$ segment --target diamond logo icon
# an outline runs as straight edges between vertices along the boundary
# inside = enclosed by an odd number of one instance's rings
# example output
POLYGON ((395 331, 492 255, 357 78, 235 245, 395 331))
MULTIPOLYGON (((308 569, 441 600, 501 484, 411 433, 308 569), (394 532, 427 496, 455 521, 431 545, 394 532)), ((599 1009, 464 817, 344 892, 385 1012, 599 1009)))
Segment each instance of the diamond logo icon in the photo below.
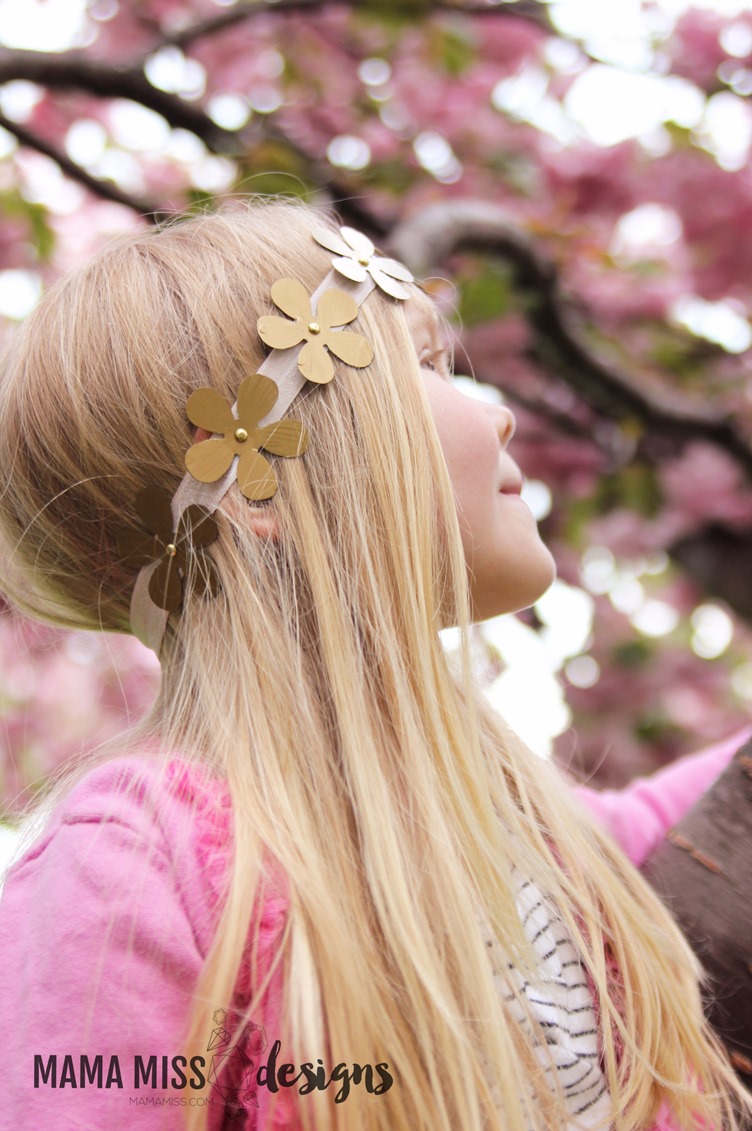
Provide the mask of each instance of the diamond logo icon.
POLYGON ((253 1062, 241 1048, 237 1047, 227 1052, 215 1054, 212 1059, 208 1077, 210 1083, 224 1100, 226 1104, 232 1101, 237 1102, 240 1093, 252 1090, 253 1079, 252 1074, 253 1062))
POLYGON ((228 1044, 230 1040, 230 1034, 221 1026, 211 1031, 210 1040, 207 1046, 207 1050, 209 1051, 222 1045, 228 1044))
POLYGON ((251 1056, 260 1056, 266 1049, 268 1044, 264 1027, 254 1022, 249 1022, 245 1027, 242 1044, 251 1056))

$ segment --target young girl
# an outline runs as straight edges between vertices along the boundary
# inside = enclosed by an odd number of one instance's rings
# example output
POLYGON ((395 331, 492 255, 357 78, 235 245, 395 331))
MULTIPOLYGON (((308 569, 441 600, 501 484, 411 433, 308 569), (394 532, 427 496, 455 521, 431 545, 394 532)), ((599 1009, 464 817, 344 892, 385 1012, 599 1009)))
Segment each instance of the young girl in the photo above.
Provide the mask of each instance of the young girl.
MULTIPOLYGON (((11 1128, 227 1127, 453 1131, 735 1126, 734 1109, 751 1107, 703 1020, 696 963, 677 928, 625 855, 550 767, 533 756, 474 688, 465 634, 471 621, 528 606, 550 585, 555 567, 519 494, 521 475, 506 449, 515 427, 510 410, 467 398, 452 385, 446 336, 437 312, 402 265, 377 255, 368 240, 307 205, 282 200, 244 206, 123 239, 51 289, 11 342, 0 371, 3 586, 23 612, 67 627, 139 634, 161 656, 162 683, 155 709, 129 741, 61 786, 32 844, 8 874, 0 907, 0 993, 5 1053, 0 1124, 11 1128), (459 625, 465 642, 456 670, 441 647, 439 629, 459 625)), ((718 749, 623 797, 590 802, 639 860, 729 759, 718 749)))

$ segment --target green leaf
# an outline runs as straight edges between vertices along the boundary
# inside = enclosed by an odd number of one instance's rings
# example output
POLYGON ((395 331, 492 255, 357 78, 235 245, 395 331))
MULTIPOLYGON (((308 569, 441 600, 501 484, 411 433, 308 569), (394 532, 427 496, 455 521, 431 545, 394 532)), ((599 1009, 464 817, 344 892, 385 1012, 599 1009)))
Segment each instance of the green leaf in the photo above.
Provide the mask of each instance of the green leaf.
POLYGON ((449 29, 437 28, 439 34, 437 49, 438 60, 448 74, 456 77, 468 70, 475 60, 476 54, 472 44, 468 38, 454 30, 449 29))
POLYGON ((310 170, 304 165, 302 156, 297 150, 281 141, 269 138, 255 145, 244 157, 233 190, 237 193, 245 192, 266 195, 280 194, 306 197, 313 186, 310 176, 310 170))
POLYGON ((37 259, 41 262, 48 261, 54 251, 56 239, 54 232, 47 222, 47 212, 43 205, 27 200, 18 189, 13 189, 0 193, 0 212, 7 217, 25 220, 28 224, 31 240, 35 249, 37 259))
POLYGON ((395 196, 401 196, 414 185, 417 180, 424 176, 423 172, 418 172, 410 166, 408 162, 403 160, 390 159, 382 161, 363 170, 360 176, 363 182, 375 188, 388 190, 395 196))
POLYGON ((185 213, 188 215, 199 214, 216 210, 217 201, 217 197, 213 194, 204 190, 194 188, 190 188, 186 194, 186 202, 185 213))
POLYGON ((681 729, 663 714, 649 714, 638 719, 635 724, 633 730, 636 737, 643 742, 663 744, 673 737, 681 737, 681 729))
POLYGON ((658 480, 654 468, 645 463, 635 462, 616 472, 600 476, 596 488, 594 501, 596 514, 604 514, 619 507, 626 507, 648 518, 654 517, 660 509, 663 502, 658 480))
POLYGON ((643 666, 652 656, 653 648, 647 641, 640 639, 634 639, 620 644, 613 648, 611 654, 614 664, 623 668, 635 668, 643 666))
POLYGON ((509 310, 511 300, 512 282, 510 270, 501 264, 486 264, 475 274, 458 280, 459 290, 459 315, 465 327, 470 327, 499 317, 509 310))
POLYGON ((356 10, 358 16, 366 16, 374 18, 381 24, 403 25, 425 17, 434 9, 430 0, 360 0, 356 10))

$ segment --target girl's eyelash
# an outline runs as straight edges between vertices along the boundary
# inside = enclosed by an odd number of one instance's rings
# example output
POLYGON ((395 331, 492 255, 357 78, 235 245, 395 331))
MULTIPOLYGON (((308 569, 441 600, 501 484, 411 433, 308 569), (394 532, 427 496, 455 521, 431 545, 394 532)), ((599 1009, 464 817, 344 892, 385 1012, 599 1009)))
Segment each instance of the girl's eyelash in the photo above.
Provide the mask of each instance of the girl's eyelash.
POLYGON ((435 354, 425 356, 421 363, 421 365, 431 369, 436 372, 448 373, 448 359, 446 351, 439 351, 435 354))

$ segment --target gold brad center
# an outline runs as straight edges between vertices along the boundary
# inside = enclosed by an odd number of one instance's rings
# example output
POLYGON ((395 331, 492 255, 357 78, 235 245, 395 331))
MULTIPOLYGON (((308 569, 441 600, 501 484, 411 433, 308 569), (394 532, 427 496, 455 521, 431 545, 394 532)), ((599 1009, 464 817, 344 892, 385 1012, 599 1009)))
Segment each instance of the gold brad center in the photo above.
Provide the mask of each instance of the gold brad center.
POLYGON ((177 553, 177 548, 175 544, 170 543, 166 547, 166 553, 169 557, 174 558, 177 553))
POLYGON ((364 267, 368 265, 369 261, 369 257, 361 257, 358 259, 358 263, 364 267))
POLYGON ((313 321, 308 324, 308 332, 315 335, 321 333, 321 328, 317 322, 313 321))
POLYGON ((235 431, 234 436, 237 442, 245 442, 248 438, 248 433, 246 429, 242 427, 238 427, 235 431))

